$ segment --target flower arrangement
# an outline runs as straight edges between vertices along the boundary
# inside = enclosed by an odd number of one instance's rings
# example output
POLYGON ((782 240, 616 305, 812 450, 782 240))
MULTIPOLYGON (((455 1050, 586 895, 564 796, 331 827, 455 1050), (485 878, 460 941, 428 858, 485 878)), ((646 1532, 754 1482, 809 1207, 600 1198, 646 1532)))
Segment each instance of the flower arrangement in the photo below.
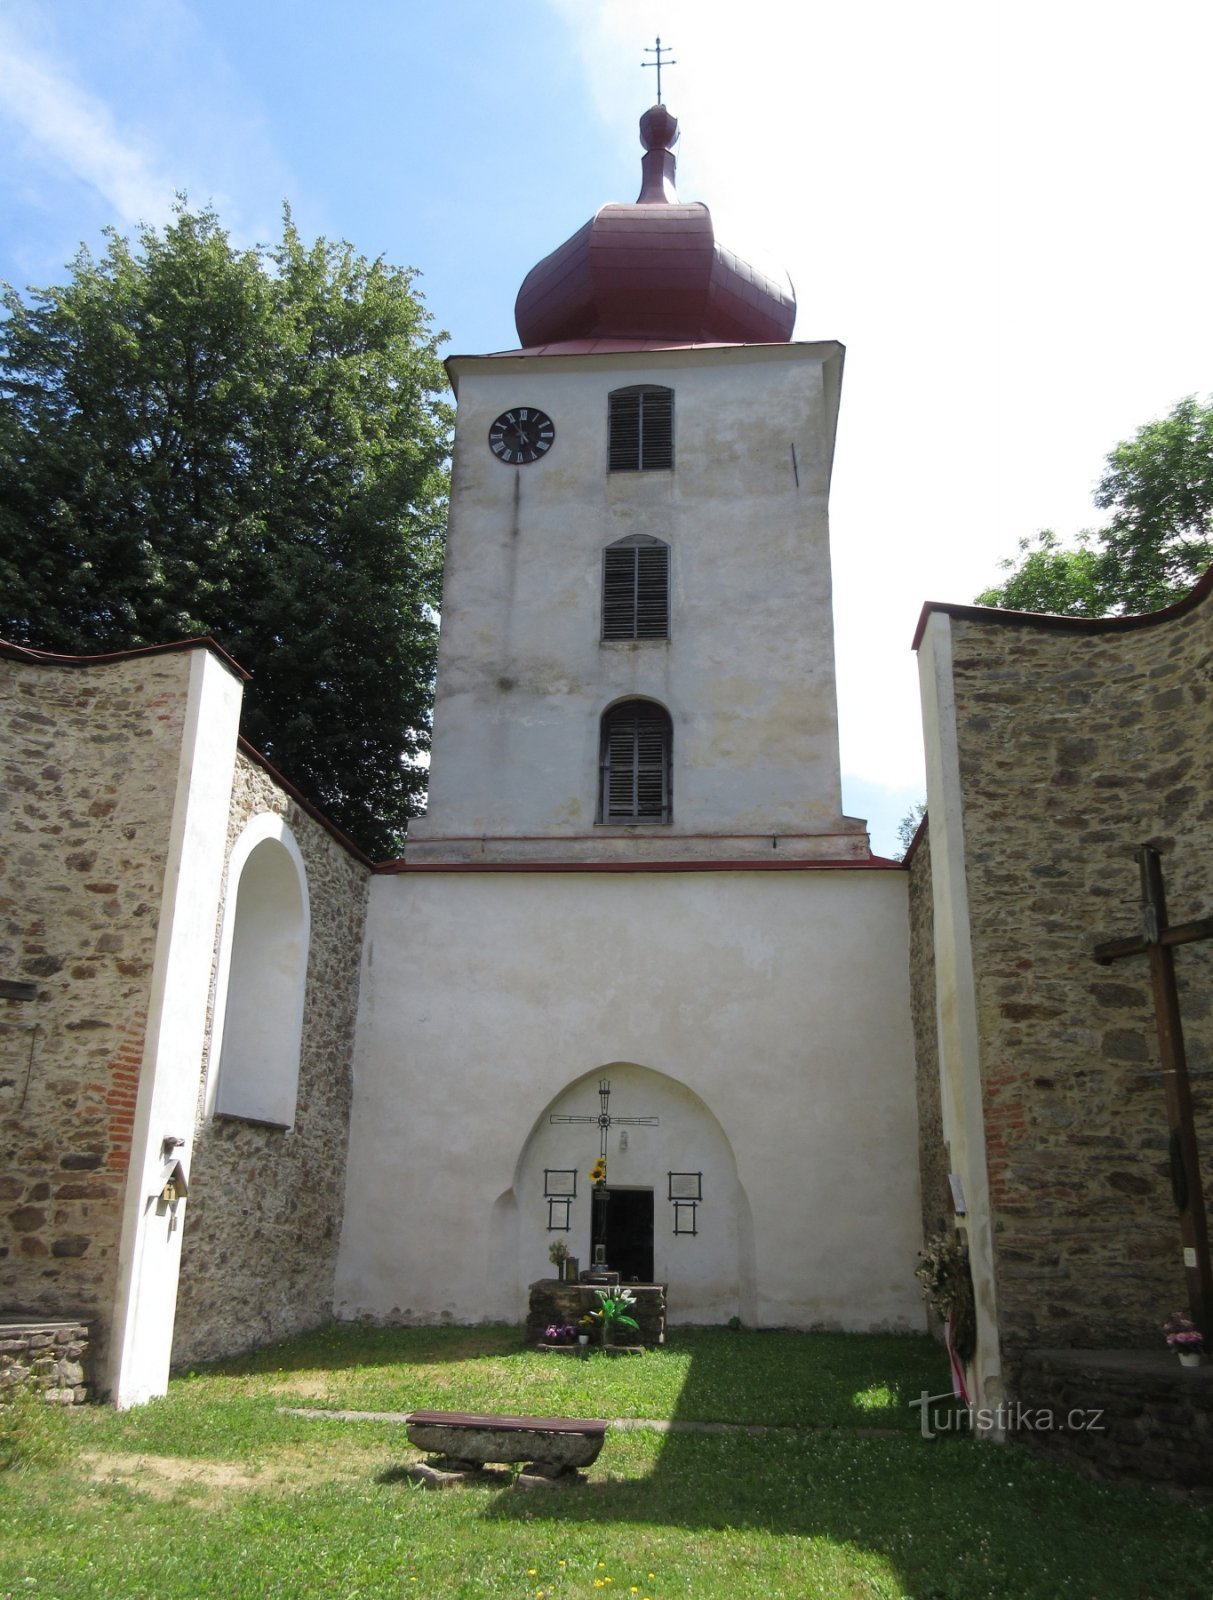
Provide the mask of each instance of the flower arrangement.
POLYGON ((591 1314, 592 1318, 600 1322, 602 1327, 604 1345, 610 1341, 611 1335, 616 1328, 625 1328, 639 1332, 639 1323, 628 1313, 636 1298, 629 1289, 621 1287, 614 1291, 596 1288, 595 1293, 600 1303, 599 1309, 591 1314))
POLYGON ((950 1322, 953 1348, 962 1360, 971 1359, 976 1347, 976 1324, 974 1299, 968 1252, 964 1243, 955 1233, 941 1232, 927 1238, 919 1255, 919 1263, 914 1270, 928 1304, 945 1323, 950 1322))
POLYGON ((566 1260, 569 1254, 568 1248, 563 1240, 556 1239, 549 1246, 549 1261, 558 1267, 566 1260))
POLYGON ((590 1333, 594 1327, 595 1323, 595 1315, 592 1313, 585 1313, 579 1317, 577 1327, 578 1332, 584 1334, 590 1333))
POLYGON ((576 1336, 577 1330, 572 1323, 549 1324, 545 1331, 545 1338, 548 1343, 555 1344, 571 1344, 576 1336))
POLYGON ((1176 1312, 1170 1315, 1161 1326, 1167 1345, 1180 1354, 1201 1354, 1205 1349, 1205 1340, 1201 1331, 1187 1314, 1176 1312))
POLYGON ((607 1164, 605 1156, 599 1156, 588 1175, 592 1184, 601 1185, 605 1183, 607 1175, 607 1164))

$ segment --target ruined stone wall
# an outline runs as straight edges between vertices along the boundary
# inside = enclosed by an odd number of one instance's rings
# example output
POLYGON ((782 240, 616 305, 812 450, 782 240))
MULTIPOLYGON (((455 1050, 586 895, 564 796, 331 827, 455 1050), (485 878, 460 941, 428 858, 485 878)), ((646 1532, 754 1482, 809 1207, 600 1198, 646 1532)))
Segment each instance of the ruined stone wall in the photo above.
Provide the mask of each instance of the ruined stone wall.
POLYGON ((94 1354, 103 1359, 114 1299, 121 1218, 190 673, 190 652, 168 652, 73 667, 0 657, 0 976, 37 982, 35 1002, 0 1001, 0 1040, 0 1310, 89 1319, 97 1335, 94 1354))
POLYGON ((907 864, 910 875, 909 899, 911 1004, 915 1051, 923 1232, 924 1238, 952 1227, 954 1219, 948 1177, 950 1168, 943 1134, 937 1029, 934 936, 929 827, 924 824, 907 864))
MULTIPOLYGON (((1168 1131, 1145 957, 1103 967, 1092 959, 1095 943, 1140 931, 1135 846, 1148 841, 1161 848, 1172 921, 1187 921, 1213 912, 1213 603, 1203 585, 1194 603, 1145 626, 1065 630, 1039 623, 1003 623, 965 610, 953 614, 953 652, 967 878, 982 1051, 981 1064, 1000 1323, 1005 1344, 1155 1346, 1162 1316, 1186 1303, 1179 1233, 1169 1185, 1168 1131)), ((1207 1192, 1213 1165, 1213 948, 1206 942, 1176 952, 1207 1192)))
POLYGON ((205 1113, 207 1075, 221 1042, 212 1037, 200 1084, 200 1117, 194 1141, 173 1352, 176 1367, 238 1351, 318 1325, 332 1315, 334 1265, 341 1224, 351 1086, 351 1061, 369 873, 368 868, 293 800, 263 767, 243 753, 238 757, 229 828, 229 852, 250 818, 267 811, 283 818, 295 837, 306 865, 311 921, 298 1097, 294 1126, 288 1129, 205 1113))

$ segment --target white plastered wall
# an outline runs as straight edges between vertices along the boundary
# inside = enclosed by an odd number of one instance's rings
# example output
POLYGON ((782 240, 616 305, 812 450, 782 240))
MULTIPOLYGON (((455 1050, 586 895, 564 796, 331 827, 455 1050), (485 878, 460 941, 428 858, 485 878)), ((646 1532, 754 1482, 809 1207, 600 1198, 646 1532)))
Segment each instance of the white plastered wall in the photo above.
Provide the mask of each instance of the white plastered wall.
POLYGON ((455 358, 459 397, 428 810, 409 829, 409 859, 606 859, 614 855, 718 859, 782 850, 803 857, 866 855, 863 826, 841 815, 827 503, 843 350, 826 344, 686 349, 597 356, 455 358), (673 818, 669 825, 613 830, 596 822, 600 716, 606 707, 633 696, 655 700, 669 711, 674 729, 673 818), (668 640, 601 641, 602 549, 633 533, 660 538, 670 546, 671 618, 668 640), (675 467, 672 471, 607 472, 608 395, 638 382, 674 389, 675 467), (528 466, 505 466, 489 451, 488 431, 495 416, 523 402, 546 409, 556 423, 556 441, 548 456, 528 466))
POLYGON ((240 681, 209 651, 200 647, 191 657, 188 696, 152 978, 150 1004, 135 1115, 119 1263, 108 1386, 115 1402, 124 1408, 166 1392, 175 1314, 185 1198, 170 1204, 158 1198, 177 1163, 188 1174, 206 1026, 206 1018, 242 692, 240 681), (169 1136, 186 1142, 166 1152, 164 1142, 169 1136))
MULTIPOLYGON (((633 1173, 694 1169, 699 1155, 723 1173, 730 1150, 737 1184, 728 1216, 728 1179, 714 1186, 686 1255, 668 1254, 671 1320, 722 1320, 735 1313, 754 1325, 921 1329, 925 1318, 913 1271, 919 1246, 917 1136, 908 987, 906 881, 899 871, 496 873, 417 872, 372 881, 355 1063, 356 1088, 336 1296, 337 1314, 409 1321, 521 1319, 528 1282, 547 1273, 541 1165, 567 1165, 598 1150, 593 1131, 571 1129, 565 1145, 538 1131, 560 1097, 578 1095, 596 1112, 596 1077, 621 1075, 613 1109, 625 1114, 622 1064, 646 1070, 626 1098, 667 1085, 686 1113, 671 1105, 657 1140, 637 1128, 633 1173)), ((616 1142, 610 1178, 623 1181, 616 1142)))
POLYGON ((966 880, 963 795, 961 790, 952 657, 952 623, 947 613, 936 611, 929 616, 918 651, 925 740, 935 943, 936 998, 943 1132, 953 1171, 961 1177, 967 1209, 965 1222, 976 1303, 977 1347, 970 1369, 972 1402, 997 1414, 1004 1398, 993 1265, 993 1247, 983 1114, 979 1031, 966 880))

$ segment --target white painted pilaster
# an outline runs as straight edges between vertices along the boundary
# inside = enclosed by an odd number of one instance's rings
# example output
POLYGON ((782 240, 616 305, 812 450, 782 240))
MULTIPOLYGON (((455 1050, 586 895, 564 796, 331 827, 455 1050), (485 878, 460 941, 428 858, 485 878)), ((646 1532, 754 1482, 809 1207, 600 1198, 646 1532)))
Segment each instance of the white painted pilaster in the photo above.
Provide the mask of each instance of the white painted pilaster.
POLYGON ((939 610, 929 615, 918 653, 925 739, 936 962, 936 1004, 943 1131, 950 1150, 952 1169, 961 1176, 968 1210, 966 1224, 977 1311, 977 1349, 971 1368, 974 1405, 996 1409, 1004 1399, 993 1265, 992 1225, 985 1142, 978 1019, 965 860, 964 820, 952 658, 952 618, 939 610))
POLYGON ((108 1386, 116 1405, 125 1408, 166 1392, 172 1343, 185 1199, 170 1205, 156 1199, 175 1160, 188 1175, 197 1103, 242 692, 240 681, 208 650, 200 647, 191 657, 188 693, 150 994, 150 1004, 134 1124, 115 1301, 108 1386), (162 1146, 169 1135, 186 1140, 166 1161, 162 1146))

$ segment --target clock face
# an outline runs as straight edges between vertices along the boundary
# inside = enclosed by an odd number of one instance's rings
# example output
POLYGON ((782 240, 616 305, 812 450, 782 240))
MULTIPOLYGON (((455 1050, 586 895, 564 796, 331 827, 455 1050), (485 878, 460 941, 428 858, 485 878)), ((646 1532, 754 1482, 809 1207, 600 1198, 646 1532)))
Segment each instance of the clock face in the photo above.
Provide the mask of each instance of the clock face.
POLYGON ((533 407, 519 406, 504 413, 495 420, 489 431, 489 445, 495 457, 505 464, 519 465, 533 463, 546 454, 554 442, 555 434, 554 424, 546 413, 533 407))

